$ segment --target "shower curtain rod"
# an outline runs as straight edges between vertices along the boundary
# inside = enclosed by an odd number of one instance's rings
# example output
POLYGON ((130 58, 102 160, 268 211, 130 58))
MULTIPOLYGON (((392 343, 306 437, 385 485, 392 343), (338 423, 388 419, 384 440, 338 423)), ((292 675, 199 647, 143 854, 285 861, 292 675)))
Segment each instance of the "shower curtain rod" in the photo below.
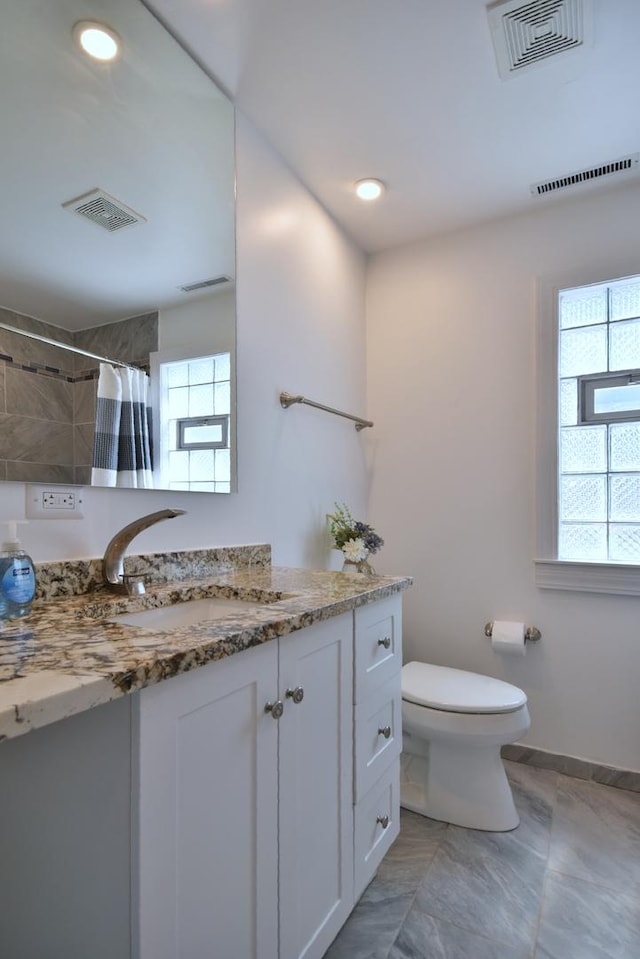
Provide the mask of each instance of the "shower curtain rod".
POLYGON ((373 422, 362 418, 316 402, 309 399, 301 395, 296 395, 285 392, 280 393, 280 400, 281 406, 285 409, 296 403, 307 405, 348 419, 354 421, 356 432, 368 427, 373 427, 373 422))
POLYGON ((81 355, 106 363, 113 365, 135 370, 139 370, 139 367, 118 360, 110 359, 74 346, 68 345, 33 332, 22 330, 0 322, 0 329, 15 333, 70 352, 81 355))

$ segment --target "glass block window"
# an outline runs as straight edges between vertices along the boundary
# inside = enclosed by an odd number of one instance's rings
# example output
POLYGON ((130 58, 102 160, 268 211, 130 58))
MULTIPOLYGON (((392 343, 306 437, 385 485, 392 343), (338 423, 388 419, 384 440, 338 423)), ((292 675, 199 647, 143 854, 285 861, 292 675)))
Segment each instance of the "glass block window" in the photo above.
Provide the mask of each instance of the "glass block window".
POLYGON ((168 415, 162 416, 163 430, 161 437, 161 468, 163 472, 162 486, 169 489, 214 492, 231 492, 231 460, 229 447, 231 404, 230 355, 229 352, 160 363, 160 406, 168 415))
POLYGON ((558 305, 558 557, 562 560, 640 564, 640 276, 560 291, 558 305))

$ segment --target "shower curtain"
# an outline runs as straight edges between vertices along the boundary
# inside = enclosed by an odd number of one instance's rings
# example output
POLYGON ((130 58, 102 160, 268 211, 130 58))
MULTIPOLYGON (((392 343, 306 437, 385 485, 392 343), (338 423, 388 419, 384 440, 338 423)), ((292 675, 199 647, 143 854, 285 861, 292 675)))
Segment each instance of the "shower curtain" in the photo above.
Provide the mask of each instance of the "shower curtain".
POLYGON ((148 404, 149 377, 141 370, 101 363, 98 381, 92 474, 91 483, 98 486, 135 488, 153 488, 151 448, 151 410, 148 404))

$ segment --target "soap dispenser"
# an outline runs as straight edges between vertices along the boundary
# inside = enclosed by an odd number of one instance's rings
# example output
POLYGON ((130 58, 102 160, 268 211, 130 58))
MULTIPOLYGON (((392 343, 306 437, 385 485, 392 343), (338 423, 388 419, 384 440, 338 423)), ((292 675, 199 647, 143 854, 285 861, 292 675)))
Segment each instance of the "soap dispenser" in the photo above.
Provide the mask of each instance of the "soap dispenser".
POLYGON ((8 521, 8 537, 2 545, 2 550, 0 554, 0 619, 14 619, 24 617, 30 612, 31 604, 35 594, 36 582, 35 571, 33 561, 22 549, 17 536, 17 529, 18 523, 27 521, 8 521))

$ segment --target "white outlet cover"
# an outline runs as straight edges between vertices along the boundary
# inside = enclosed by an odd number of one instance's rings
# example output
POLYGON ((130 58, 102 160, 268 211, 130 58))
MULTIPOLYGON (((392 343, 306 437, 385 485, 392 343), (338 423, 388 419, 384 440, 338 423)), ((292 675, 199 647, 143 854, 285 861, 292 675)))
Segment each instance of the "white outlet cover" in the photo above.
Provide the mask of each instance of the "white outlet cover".
POLYGON ((26 489, 26 517, 30 519, 80 519, 84 517, 84 487, 64 486, 53 484, 41 485, 27 484, 26 489))

